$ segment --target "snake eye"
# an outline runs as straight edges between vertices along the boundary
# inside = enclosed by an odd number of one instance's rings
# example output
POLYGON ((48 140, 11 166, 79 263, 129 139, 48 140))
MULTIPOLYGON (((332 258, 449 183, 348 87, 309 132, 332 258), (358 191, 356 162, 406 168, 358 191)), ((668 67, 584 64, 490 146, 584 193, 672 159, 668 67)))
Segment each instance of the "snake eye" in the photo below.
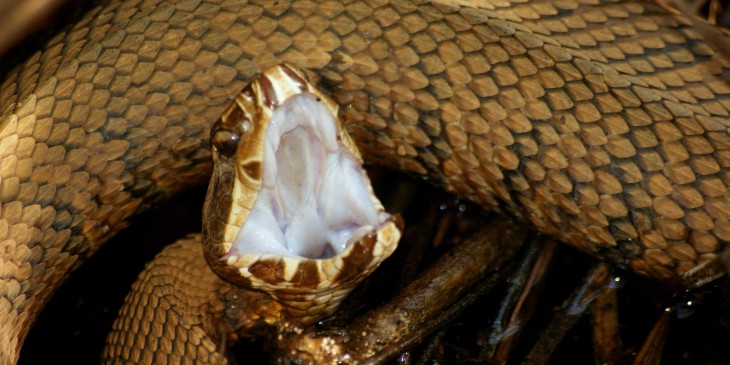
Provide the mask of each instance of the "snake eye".
POLYGON ((239 136, 235 133, 231 131, 223 129, 217 129, 214 133, 211 139, 211 142, 218 152, 225 156, 231 157, 236 151, 239 141, 239 136))

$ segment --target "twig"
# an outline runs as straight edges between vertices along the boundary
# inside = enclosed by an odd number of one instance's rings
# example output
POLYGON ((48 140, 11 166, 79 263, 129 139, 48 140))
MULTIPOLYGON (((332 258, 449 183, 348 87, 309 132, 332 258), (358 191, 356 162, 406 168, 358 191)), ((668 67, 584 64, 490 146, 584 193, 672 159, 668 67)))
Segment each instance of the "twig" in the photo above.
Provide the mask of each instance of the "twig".
POLYGON ((511 221, 501 219, 480 230, 469 239, 442 257, 390 302, 357 319, 344 329, 333 329, 326 332, 309 331, 301 334, 281 335, 279 361, 326 363, 341 362, 379 363, 397 355, 413 343, 421 340, 439 326, 453 317, 476 298, 479 294, 496 283, 493 276, 476 290, 471 290, 476 282, 511 258, 518 250, 526 235, 525 230, 515 226, 511 221))

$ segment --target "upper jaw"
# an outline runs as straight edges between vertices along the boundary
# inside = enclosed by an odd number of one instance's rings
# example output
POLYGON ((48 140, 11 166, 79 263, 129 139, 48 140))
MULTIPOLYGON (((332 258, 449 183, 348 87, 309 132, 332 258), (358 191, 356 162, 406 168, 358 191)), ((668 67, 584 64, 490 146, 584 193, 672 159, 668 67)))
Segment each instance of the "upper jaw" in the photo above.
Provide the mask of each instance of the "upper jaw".
POLYGON ((334 118, 315 96, 309 93, 302 93, 287 99, 274 110, 267 129, 263 159, 263 170, 261 186, 253 209, 240 209, 236 214, 247 214, 247 218, 226 258, 248 255, 272 255, 318 259, 330 257, 340 253, 350 244, 385 222, 388 217, 379 201, 374 197, 360 159, 339 143, 334 118))

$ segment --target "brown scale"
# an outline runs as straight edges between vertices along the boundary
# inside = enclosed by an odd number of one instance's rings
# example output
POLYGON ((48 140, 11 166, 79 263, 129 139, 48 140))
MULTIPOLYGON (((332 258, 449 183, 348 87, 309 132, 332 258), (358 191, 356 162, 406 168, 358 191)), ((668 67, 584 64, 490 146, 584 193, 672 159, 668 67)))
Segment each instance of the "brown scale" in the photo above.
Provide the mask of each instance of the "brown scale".
POLYGON ((317 72, 343 108, 348 128, 369 162, 383 164, 416 174, 428 174, 433 182, 495 210, 508 211, 546 233, 656 279, 668 280, 715 259, 730 239, 730 203, 727 198, 730 160, 728 62, 706 43, 695 21, 645 2, 611 2, 596 4, 569 1, 483 2, 477 10, 467 1, 449 1, 450 5, 354 1, 339 3, 253 1, 246 3, 131 1, 94 9, 12 69, 4 70, 0 91, 0 259, 3 265, 0 286, 0 362, 14 363, 32 320, 69 271, 125 225, 131 215, 189 186, 203 183, 210 172, 209 128, 250 77, 264 67, 286 61, 317 72))

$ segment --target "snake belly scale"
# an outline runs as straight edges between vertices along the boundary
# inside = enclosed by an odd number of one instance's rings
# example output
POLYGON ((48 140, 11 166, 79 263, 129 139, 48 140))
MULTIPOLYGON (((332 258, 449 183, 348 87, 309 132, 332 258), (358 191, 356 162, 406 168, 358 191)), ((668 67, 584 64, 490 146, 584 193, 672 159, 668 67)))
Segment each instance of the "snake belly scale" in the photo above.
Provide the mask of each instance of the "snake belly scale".
POLYGON ((208 138, 211 125, 254 73, 284 61, 314 71, 342 109, 346 126, 366 161, 425 176, 441 187, 496 211, 506 212, 563 241, 648 276, 667 281, 714 261, 730 239, 730 204, 727 198, 730 160, 728 62, 687 19, 648 2, 610 1, 482 1, 452 0, 439 2, 379 1, 313 2, 128 0, 96 8, 14 68, 4 71, 0 87, 0 294, 0 363, 13 363, 36 314, 69 272, 124 226, 131 215, 189 186, 204 182, 211 170, 208 138))

